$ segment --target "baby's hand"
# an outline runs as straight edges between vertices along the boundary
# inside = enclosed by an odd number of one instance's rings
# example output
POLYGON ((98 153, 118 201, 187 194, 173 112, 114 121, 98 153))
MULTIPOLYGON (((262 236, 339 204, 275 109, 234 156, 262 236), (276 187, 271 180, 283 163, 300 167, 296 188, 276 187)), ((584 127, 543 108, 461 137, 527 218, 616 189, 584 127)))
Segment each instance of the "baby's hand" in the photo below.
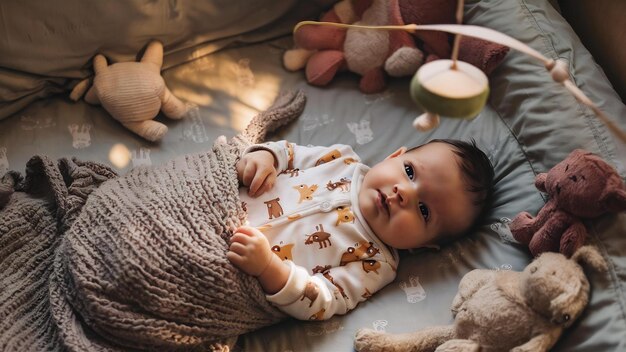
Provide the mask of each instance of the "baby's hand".
POLYGON ((258 150, 245 155, 236 163, 236 168, 239 180, 243 185, 249 187, 248 195, 252 197, 256 197, 271 189, 274 185, 277 176, 277 172, 274 166, 274 157, 271 152, 264 150, 258 150))
POLYGON ((273 255, 267 238, 258 229, 247 226, 243 226, 236 229, 234 234, 231 238, 231 243, 226 257, 238 268, 248 274, 257 277, 261 275, 270 264, 273 255))

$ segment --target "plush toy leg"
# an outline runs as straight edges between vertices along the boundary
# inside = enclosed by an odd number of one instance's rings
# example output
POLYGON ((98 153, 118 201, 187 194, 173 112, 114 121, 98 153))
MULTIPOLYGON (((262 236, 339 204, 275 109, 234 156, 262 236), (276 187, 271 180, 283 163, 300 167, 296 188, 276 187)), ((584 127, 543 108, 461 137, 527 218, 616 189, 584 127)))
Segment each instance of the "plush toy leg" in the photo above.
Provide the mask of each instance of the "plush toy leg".
POLYGON ((481 350, 480 346, 475 342, 470 340, 460 339, 455 339, 447 341, 436 349, 435 352, 478 352, 481 350))
POLYGON ((315 52, 314 50, 310 50, 301 48, 297 48, 295 49, 291 49, 286 51, 283 56, 283 64, 286 69, 290 71, 296 71, 304 68, 306 65, 309 59, 315 52))
POLYGON ((532 255, 536 256, 544 252, 549 252, 547 251, 556 252, 559 250, 559 244, 562 233, 556 231, 552 227, 550 222, 546 222, 534 235, 531 240, 529 244, 529 249, 532 255))
POLYGON ((567 229, 563 234, 561 238, 559 251, 567 257, 571 257, 574 253, 579 248, 584 244, 586 237, 587 230, 582 222, 576 222, 567 229))
POLYGON ((159 122, 152 120, 146 120, 139 122, 129 122, 123 123, 123 125, 140 136, 150 141, 154 142, 160 140, 165 134, 168 130, 167 126, 159 122))
POLYGON ((454 336, 454 326, 437 326, 418 331, 412 333, 398 334, 389 334, 368 329, 362 329, 358 330, 355 338, 354 346, 357 351, 368 352, 379 352, 424 351, 432 351, 440 345, 454 336))
POLYGON ((340 68, 345 65, 345 60, 343 52, 332 50, 325 50, 323 51, 319 51, 312 55, 307 64, 306 69, 306 74, 307 80, 310 84, 318 86, 323 86, 328 84, 333 79, 340 68))
POLYGON ((175 96, 171 92, 167 87, 165 87, 162 99, 162 104, 161 109, 166 116, 172 119, 179 119, 183 117, 186 113, 188 109, 186 104, 181 101, 175 96))
POLYGON ((382 91, 386 88, 385 75, 381 66, 370 70, 361 78, 359 86, 360 89, 363 93, 370 94, 378 93, 382 91))

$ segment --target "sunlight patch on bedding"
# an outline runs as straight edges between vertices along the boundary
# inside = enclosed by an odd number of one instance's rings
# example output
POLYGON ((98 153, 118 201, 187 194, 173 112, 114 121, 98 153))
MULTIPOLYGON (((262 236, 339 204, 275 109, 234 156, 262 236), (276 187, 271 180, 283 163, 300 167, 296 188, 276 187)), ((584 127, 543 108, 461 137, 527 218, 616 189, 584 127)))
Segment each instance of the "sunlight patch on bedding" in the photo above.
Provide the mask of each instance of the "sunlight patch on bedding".
POLYGON ((125 168, 129 163, 131 158, 131 154, 128 148, 124 144, 118 143, 113 145, 109 152, 109 160, 116 168, 121 169, 125 168))
POLYGON ((278 96, 280 89, 280 83, 277 77, 269 74, 256 74, 254 87, 239 90, 236 94, 238 100, 234 101, 229 104, 229 109, 231 116, 231 127, 237 130, 242 130, 247 126, 250 121, 258 112, 266 110, 278 96))

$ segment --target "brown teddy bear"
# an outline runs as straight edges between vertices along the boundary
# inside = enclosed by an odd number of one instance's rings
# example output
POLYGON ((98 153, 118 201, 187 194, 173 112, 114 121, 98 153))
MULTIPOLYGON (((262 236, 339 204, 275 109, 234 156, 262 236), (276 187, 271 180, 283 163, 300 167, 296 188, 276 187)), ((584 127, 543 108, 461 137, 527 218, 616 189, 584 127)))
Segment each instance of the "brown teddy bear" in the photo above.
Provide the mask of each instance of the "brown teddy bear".
POLYGON ((526 212, 519 213, 510 224, 510 229, 515 239, 520 242, 529 246, 531 253, 535 256, 547 251, 559 251, 567 256, 571 256, 586 241, 587 233, 583 220, 597 218, 608 212, 620 212, 626 210, 626 186, 615 169, 599 157, 587 151, 577 149, 548 172, 537 175, 535 185, 540 191, 548 193, 550 198, 535 218, 526 212))
POLYGON ((433 351, 442 352, 475 351, 547 351, 552 348, 565 329, 571 326, 580 315, 588 303, 590 286, 580 264, 588 266, 598 271, 607 271, 607 264, 595 247, 583 246, 569 259, 559 253, 547 252, 538 257, 525 268, 523 272, 476 269, 465 275, 459 285, 459 290, 453 301, 451 309, 455 317, 454 325, 433 327, 411 333, 393 335, 368 329, 359 330, 356 335, 355 346, 356 351, 433 351))

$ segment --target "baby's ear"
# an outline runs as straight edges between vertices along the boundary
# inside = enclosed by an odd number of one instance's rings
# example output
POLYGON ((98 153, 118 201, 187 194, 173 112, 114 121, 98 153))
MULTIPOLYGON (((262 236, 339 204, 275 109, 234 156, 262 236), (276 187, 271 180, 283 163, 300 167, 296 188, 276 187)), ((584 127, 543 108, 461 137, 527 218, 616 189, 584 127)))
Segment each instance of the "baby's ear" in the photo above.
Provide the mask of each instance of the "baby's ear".
POLYGON ((407 151, 407 148, 403 146, 404 147, 401 147, 385 158, 388 159, 394 158, 396 157, 403 154, 407 151))

